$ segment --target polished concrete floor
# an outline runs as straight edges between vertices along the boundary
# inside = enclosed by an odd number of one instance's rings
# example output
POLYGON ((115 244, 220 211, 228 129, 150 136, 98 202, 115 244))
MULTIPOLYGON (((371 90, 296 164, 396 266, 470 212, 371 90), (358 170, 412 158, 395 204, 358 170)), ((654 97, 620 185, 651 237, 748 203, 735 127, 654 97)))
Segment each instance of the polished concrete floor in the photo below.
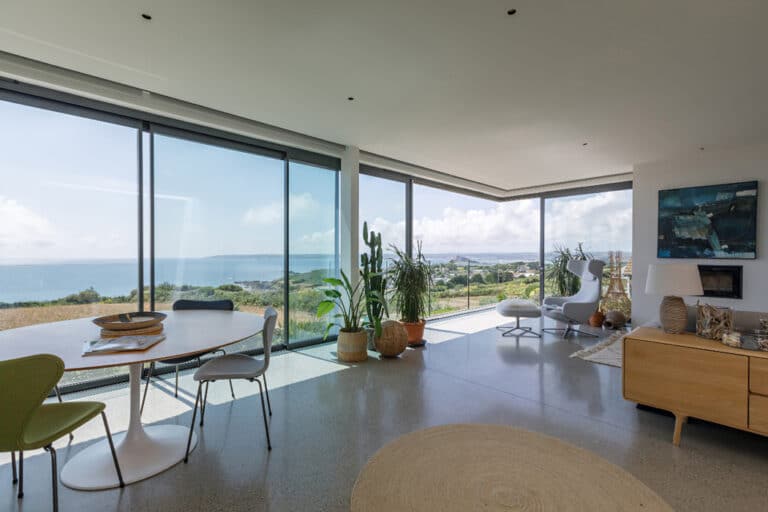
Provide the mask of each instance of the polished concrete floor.
MULTIPOLYGON (((409 350, 398 360, 371 359, 362 365, 338 364, 332 343, 274 356, 269 373, 273 410, 271 424, 273 451, 267 452, 256 385, 236 383, 237 400, 232 402, 226 382, 212 385, 204 430, 188 464, 180 464, 155 477, 117 491, 79 492, 59 486, 62 511, 313 511, 348 510, 351 488, 360 469, 377 448, 405 433, 435 425, 459 422, 500 423, 546 433, 590 450, 629 471, 667 500, 677 511, 755 511, 768 509, 768 439, 699 421, 685 426, 680 448, 671 445, 673 418, 636 408, 621 398, 621 370, 569 358, 571 353, 596 341, 587 338, 564 341, 548 334, 543 340, 504 338, 492 327, 503 321, 492 311, 432 323, 426 337, 431 342, 423 349, 409 350)), ((0 457, 0 511, 33 511, 50 509, 50 475, 48 455, 42 452, 26 454, 26 498, 17 501, 11 483, 9 456, 0 457)), ((172 378, 151 388, 144 417, 149 422, 189 425, 194 389, 189 372, 183 376, 180 400, 172 397, 172 378)), ((114 432, 127 428, 127 390, 122 386, 86 397, 105 401, 114 432)), ((70 447, 62 440, 59 449, 60 465, 103 434, 99 422, 81 427, 70 447)), ((64 399, 86 398, 70 395, 64 399)))

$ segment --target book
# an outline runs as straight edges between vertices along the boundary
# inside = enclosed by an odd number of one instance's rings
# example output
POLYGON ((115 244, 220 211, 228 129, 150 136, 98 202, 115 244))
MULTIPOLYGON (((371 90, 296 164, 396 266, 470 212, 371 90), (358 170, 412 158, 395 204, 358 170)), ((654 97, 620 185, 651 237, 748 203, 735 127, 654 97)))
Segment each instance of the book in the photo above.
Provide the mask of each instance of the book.
POLYGON ((117 338, 99 338, 84 342, 83 351, 83 356, 90 355, 125 352, 136 351, 143 351, 164 340, 166 335, 161 334, 159 335, 140 335, 124 336, 117 338))

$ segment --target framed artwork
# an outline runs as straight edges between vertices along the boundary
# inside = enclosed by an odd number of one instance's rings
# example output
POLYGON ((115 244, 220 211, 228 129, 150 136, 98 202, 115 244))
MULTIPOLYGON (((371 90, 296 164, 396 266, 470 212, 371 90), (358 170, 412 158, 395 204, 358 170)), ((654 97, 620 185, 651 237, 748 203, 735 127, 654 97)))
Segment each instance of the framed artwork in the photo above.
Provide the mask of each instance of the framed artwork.
POLYGON ((684 188, 659 191, 659 203, 657 257, 662 258, 754 259, 756 252, 758 181, 684 188))

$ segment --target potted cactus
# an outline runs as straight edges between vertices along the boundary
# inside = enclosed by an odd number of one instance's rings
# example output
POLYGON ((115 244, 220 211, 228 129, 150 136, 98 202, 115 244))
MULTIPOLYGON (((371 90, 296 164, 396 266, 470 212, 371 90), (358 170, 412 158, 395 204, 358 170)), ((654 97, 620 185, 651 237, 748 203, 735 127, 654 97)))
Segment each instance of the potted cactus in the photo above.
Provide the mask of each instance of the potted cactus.
POLYGON ((368 348, 375 351, 375 339, 381 337, 382 327, 382 320, 385 315, 389 316, 385 294, 387 285, 387 280, 383 268, 383 254, 381 234, 371 230, 369 233, 367 222, 363 223, 363 240, 369 251, 361 253, 361 264, 360 275, 363 282, 366 304, 366 327, 369 331, 368 348))
POLYGON ((393 245, 392 248, 396 256, 389 274, 392 280, 394 289, 393 300, 403 324, 408 332, 408 340, 409 346, 422 346, 425 342, 423 338, 426 321, 425 317, 427 312, 427 296, 432 279, 431 269, 421 250, 420 241, 417 245, 417 253, 415 257, 409 256, 393 245))

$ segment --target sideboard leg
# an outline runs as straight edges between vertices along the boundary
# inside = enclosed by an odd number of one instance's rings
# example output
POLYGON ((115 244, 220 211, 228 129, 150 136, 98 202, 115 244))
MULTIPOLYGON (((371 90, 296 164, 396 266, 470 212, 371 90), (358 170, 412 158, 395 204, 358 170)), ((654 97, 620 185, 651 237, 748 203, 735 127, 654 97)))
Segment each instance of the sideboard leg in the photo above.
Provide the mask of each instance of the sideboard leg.
POLYGON ((683 415, 675 414, 675 422, 673 438, 673 445, 679 446, 681 437, 682 428, 683 424, 687 422, 688 417, 683 415))

